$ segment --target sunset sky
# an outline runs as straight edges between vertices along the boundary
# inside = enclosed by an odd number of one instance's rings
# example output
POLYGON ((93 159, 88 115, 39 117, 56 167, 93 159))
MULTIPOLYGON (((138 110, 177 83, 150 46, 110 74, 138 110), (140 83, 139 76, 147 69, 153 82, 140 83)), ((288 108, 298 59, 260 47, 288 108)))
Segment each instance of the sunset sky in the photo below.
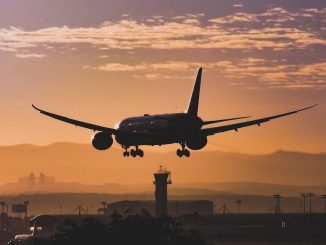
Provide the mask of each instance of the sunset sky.
MULTIPOLYGON (((102 0, 31 0, 27 1, 13 0, 0 0, 0 108, 1 112, 0 145, 9 145, 27 143, 41 145, 64 141, 71 142, 89 143, 93 132, 89 130, 75 127, 43 116, 31 108, 32 103, 43 109, 81 120, 105 126, 112 127, 125 117, 144 114, 181 112, 186 109, 197 68, 203 66, 203 77, 199 113, 204 120, 250 115, 255 118, 281 113, 315 104, 320 105, 308 111, 264 124, 260 128, 255 126, 210 137, 207 150, 219 150, 257 154, 275 151, 279 149, 309 152, 326 152, 326 0, 298 0, 280 1, 252 0, 248 1, 218 0, 157 0, 153 1, 127 0, 116 1, 102 0)), ((160 151, 178 149, 176 145, 164 147, 160 151)))

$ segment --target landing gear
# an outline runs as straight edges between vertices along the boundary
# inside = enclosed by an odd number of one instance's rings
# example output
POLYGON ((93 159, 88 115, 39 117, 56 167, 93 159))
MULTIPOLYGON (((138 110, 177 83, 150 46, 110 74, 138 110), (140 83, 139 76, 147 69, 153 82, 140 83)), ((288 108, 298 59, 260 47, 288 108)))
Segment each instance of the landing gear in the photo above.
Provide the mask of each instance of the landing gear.
POLYGON ((185 156, 188 157, 190 156, 190 151, 187 149, 183 149, 185 150, 178 149, 176 153, 179 157, 185 156))
POLYGON ((178 149, 176 152, 177 156, 181 157, 184 156, 188 157, 190 156, 190 152, 189 150, 185 148, 185 144, 183 141, 181 144, 182 149, 178 149))
POLYGON ((128 148, 128 146, 124 146, 122 147, 126 150, 123 152, 123 156, 125 157, 129 157, 130 153, 128 151, 129 146, 128 148))
POLYGON ((126 150, 123 152, 123 156, 126 157, 132 156, 133 157, 139 156, 142 157, 144 156, 144 154, 143 150, 139 149, 137 145, 135 149, 131 149, 131 150, 129 153, 128 150, 129 147, 122 147, 126 150))
POLYGON ((142 157, 144 156, 144 152, 140 149, 135 149, 137 150, 132 149, 130 152, 130 155, 133 157, 139 156, 142 157))

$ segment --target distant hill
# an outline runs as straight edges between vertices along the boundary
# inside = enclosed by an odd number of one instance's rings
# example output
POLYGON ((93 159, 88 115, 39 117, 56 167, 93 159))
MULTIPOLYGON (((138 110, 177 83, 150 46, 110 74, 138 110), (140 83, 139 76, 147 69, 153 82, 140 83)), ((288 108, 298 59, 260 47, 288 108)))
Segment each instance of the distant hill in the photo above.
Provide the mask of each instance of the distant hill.
MULTIPOLYGON (((228 194, 251 195, 266 195, 271 196, 277 192, 285 196, 289 196, 298 197, 300 193, 312 192, 318 195, 326 194, 326 187, 322 186, 309 186, 289 185, 248 182, 221 182, 219 183, 179 183, 170 185, 168 189, 170 195, 178 196, 191 195, 211 195, 228 194)), ((0 186, 0 191, 1 195, 30 193, 31 194, 60 193, 95 193, 120 195, 139 194, 153 195, 154 185, 150 183, 146 184, 132 184, 126 185, 113 183, 109 183, 101 185, 94 185, 78 183, 55 182, 45 183, 41 185, 37 183, 31 185, 29 184, 23 184, 19 182, 9 183, 0 186)))
MULTIPOLYGON (((252 155, 214 151, 193 151, 190 158, 178 158, 174 152, 160 153, 155 153, 151 151, 145 151, 145 158, 122 158, 122 149, 113 148, 103 152, 97 151, 90 145, 67 143, 57 143, 47 146, 22 145, 8 146, 0 146, 0 152, 1 184, 15 181, 18 177, 26 175, 31 172, 37 173, 41 171, 56 177, 58 182, 73 183, 83 183, 88 185, 77 187, 87 189, 91 185, 103 185, 103 183, 116 183, 123 186, 128 185, 140 184, 152 186, 153 174, 160 164, 164 164, 172 173, 173 187, 185 183, 204 183, 200 186, 190 186, 192 188, 208 189, 228 191, 232 192, 250 188, 250 184, 244 185, 240 182, 249 182, 254 183, 261 182, 288 185, 298 185, 303 186, 307 185, 322 186, 326 184, 325 174, 326 170, 326 153, 314 154, 279 151, 271 154, 261 155, 252 155), (223 183, 213 188, 205 183, 221 183, 222 182, 238 182, 223 188, 223 183)), ((72 189, 74 184, 70 184, 72 189)))
MULTIPOLYGON (((26 200, 30 200, 29 209, 29 214, 31 215, 46 214, 73 213, 77 214, 77 208, 80 204, 86 212, 91 213, 96 213, 98 208, 102 207, 102 201, 113 202, 124 200, 154 200, 154 193, 134 194, 114 194, 92 193, 60 193, 42 194, 26 194, 2 196, 2 200, 6 201, 10 206, 14 203, 21 203, 26 200)), ((221 212, 220 208, 225 204, 231 212, 236 213, 237 207, 236 200, 241 199, 241 212, 246 213, 254 213, 265 212, 270 213, 274 212, 275 202, 271 196, 246 195, 234 194, 211 194, 177 195, 169 194, 169 200, 210 200, 214 202, 216 212, 221 212)), ((283 196, 281 200, 282 212, 292 212, 299 213, 303 211, 302 198, 298 197, 289 197, 283 196)), ((318 197, 312 199, 312 208, 313 212, 324 212, 324 203, 322 199, 318 197)))

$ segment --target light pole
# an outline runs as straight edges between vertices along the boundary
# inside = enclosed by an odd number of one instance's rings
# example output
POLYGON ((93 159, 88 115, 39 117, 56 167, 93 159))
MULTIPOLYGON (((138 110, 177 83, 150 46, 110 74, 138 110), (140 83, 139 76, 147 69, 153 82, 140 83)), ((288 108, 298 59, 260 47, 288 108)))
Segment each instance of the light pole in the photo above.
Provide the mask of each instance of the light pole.
POLYGON ((303 199, 303 212, 305 215, 306 211, 306 197, 307 197, 306 193, 303 193, 300 195, 303 199))
POLYGON ((1 203, 0 201, 1 211, 2 225, 2 229, 6 228, 5 227, 5 222, 6 224, 5 220, 5 216, 6 216, 5 210, 7 203, 2 201, 1 203))
POLYGON ((240 205, 242 201, 243 200, 238 199, 237 201, 236 199, 237 207, 237 213, 240 214, 240 205))
POLYGON ((280 202, 281 196, 280 194, 275 194, 271 197, 276 200, 275 209, 275 214, 280 214, 281 212, 281 206, 280 202))
POLYGON ((324 199, 324 214, 326 214, 326 195, 321 195, 321 198, 324 199))
POLYGON ((6 211, 7 215, 6 220, 6 228, 8 228, 9 222, 9 205, 10 204, 6 203, 6 211))
POLYGON ((307 197, 309 197, 309 212, 311 215, 312 211, 312 197, 315 197, 315 194, 311 192, 309 192, 308 194, 307 192, 307 197))
POLYGON ((105 211, 107 204, 107 202, 106 201, 102 201, 103 209, 103 215, 105 215, 105 211))
POLYGON ((22 203, 24 204, 26 209, 25 212, 25 219, 26 225, 25 223, 26 227, 26 230, 28 230, 28 209, 29 201, 27 200, 22 203))

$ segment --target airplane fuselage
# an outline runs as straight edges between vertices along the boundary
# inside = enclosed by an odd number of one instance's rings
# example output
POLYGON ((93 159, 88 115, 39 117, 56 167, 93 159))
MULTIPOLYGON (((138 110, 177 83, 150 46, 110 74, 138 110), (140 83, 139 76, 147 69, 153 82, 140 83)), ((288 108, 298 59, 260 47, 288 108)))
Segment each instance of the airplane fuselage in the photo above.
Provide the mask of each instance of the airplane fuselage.
POLYGON ((171 114, 146 115, 139 117, 132 117, 124 119, 119 125, 118 132, 115 136, 117 142, 122 145, 126 146, 145 145, 160 145, 183 142, 193 135, 199 134, 203 122, 201 118, 184 113, 175 113, 171 114))

